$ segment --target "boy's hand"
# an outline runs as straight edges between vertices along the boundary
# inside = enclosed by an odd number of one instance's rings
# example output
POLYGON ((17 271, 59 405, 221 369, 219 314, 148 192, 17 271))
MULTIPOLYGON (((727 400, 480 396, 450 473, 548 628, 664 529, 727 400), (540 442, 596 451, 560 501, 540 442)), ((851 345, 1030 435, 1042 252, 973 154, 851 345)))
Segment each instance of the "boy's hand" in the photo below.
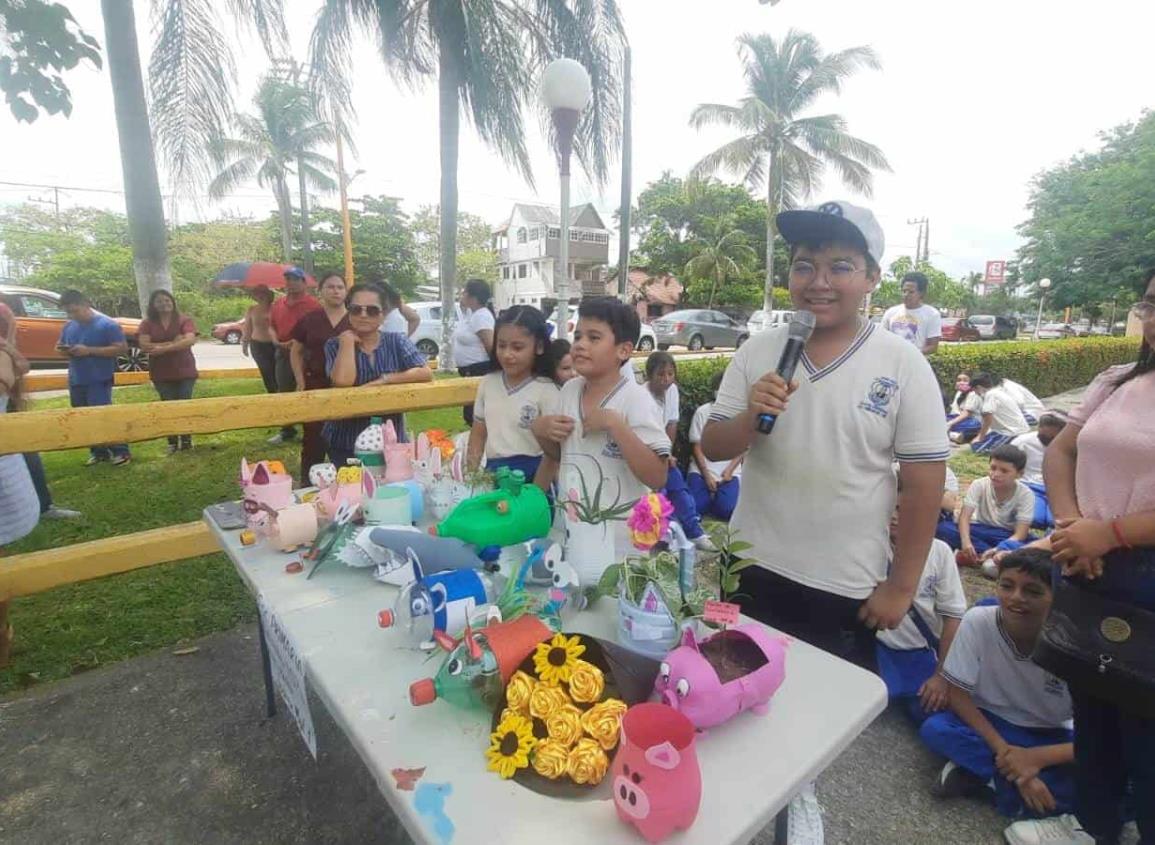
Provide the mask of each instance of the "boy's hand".
POLYGON ((573 418, 562 415, 546 415, 539 418, 534 424, 534 433, 547 441, 559 444, 563 443, 573 432, 575 425, 573 418))
POLYGON ((1021 784, 1037 777, 1041 768, 1035 761, 1032 750, 1011 745, 996 755, 995 762, 1000 774, 1017 784, 1021 784))
POLYGON ((961 557, 960 563, 969 566, 977 566, 979 558, 975 548, 972 543, 966 543, 961 546, 959 554, 961 557))
POLYGON ((1076 519, 1060 519, 1056 521, 1056 531, 1050 536, 1055 559, 1061 562, 1071 562, 1078 558, 1097 559, 1117 546, 1116 538, 1109 522, 1083 518, 1076 519))
POLYGON ((703 479, 710 493, 716 493, 718 486, 718 479, 714 476, 712 472, 708 471, 703 474, 703 479))
POLYGON ((721 482, 725 483, 729 481, 733 478, 733 470, 728 467, 721 473, 721 482))
POLYGON ((948 703, 950 684, 942 675, 936 672, 920 688, 918 692, 920 703, 924 711, 928 713, 934 713, 945 709, 948 703))
POLYGON ((1093 580, 1101 576, 1104 568, 1104 561, 1100 558, 1091 559, 1084 557, 1080 557, 1071 562, 1063 562, 1061 571, 1063 575, 1069 577, 1082 577, 1088 580, 1093 580))
POLYGON ((604 408, 595 408, 583 418, 584 431, 591 432, 605 431, 613 437, 615 430, 626 424, 625 419, 619 412, 604 408))
POLYGON ((798 387, 798 381, 793 381, 788 384, 777 372, 771 371, 756 382, 751 389, 749 400, 749 405, 756 418, 763 414, 769 414, 776 417, 786 410, 789 397, 798 387))
POLYGON ((1049 789, 1037 776, 1017 785, 1025 804, 1034 812, 1043 816, 1052 814, 1057 806, 1054 798, 1049 789))
POLYGON ((913 601, 913 591, 902 589, 888 580, 879 584, 858 610, 858 618, 866 627, 876 630, 887 630, 897 628, 907 613, 913 601))

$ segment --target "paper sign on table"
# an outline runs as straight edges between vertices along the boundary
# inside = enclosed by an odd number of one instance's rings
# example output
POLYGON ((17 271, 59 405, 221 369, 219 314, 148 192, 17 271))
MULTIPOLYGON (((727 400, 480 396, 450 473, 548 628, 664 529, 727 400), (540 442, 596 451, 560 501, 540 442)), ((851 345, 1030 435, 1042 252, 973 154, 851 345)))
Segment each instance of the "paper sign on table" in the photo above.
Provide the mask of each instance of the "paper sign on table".
POLYGON ((740 608, 737 604, 726 602, 709 600, 705 602, 703 618, 707 622, 724 625, 737 625, 739 621, 740 608))
POLYGON ((264 628, 269 655, 271 672, 275 686, 297 725, 303 739, 315 760, 317 756, 316 736, 309 706, 303 661, 295 645, 276 614, 270 611, 262 596, 258 601, 261 623, 264 628))

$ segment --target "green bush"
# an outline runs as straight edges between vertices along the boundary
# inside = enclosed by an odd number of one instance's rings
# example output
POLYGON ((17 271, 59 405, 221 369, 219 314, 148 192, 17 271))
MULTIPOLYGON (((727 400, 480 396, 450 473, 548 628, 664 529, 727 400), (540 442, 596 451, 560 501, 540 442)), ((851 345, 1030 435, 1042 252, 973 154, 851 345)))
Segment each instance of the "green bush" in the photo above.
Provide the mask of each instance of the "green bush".
MULTIPOLYGON (((941 387, 945 406, 954 397, 956 376, 960 372, 992 371, 1022 384, 1042 398, 1087 385, 1098 374, 1112 365, 1134 361, 1138 353, 1137 338, 1088 338, 1037 342, 1021 341, 987 342, 942 346, 929 359, 941 387)), ((681 417, 675 454, 684 465, 689 458, 688 430, 695 410, 703 403, 712 401, 710 382, 715 373, 723 371, 730 359, 720 357, 678 362, 677 378, 681 400, 681 417)))

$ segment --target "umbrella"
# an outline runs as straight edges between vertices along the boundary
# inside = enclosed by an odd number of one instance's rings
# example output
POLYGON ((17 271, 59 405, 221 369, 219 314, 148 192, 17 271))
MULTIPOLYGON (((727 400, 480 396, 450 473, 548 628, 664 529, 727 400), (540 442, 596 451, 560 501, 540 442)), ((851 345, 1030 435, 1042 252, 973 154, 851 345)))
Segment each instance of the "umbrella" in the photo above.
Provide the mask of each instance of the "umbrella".
MULTIPOLYGON (((230 288, 252 288, 263 286, 273 289, 279 289, 284 287, 283 271, 295 265, 266 262, 237 262, 229 265, 217 274, 211 282, 212 287, 219 289, 230 288)), ((316 287, 316 281, 312 276, 306 275, 306 284, 311 287, 316 287)))

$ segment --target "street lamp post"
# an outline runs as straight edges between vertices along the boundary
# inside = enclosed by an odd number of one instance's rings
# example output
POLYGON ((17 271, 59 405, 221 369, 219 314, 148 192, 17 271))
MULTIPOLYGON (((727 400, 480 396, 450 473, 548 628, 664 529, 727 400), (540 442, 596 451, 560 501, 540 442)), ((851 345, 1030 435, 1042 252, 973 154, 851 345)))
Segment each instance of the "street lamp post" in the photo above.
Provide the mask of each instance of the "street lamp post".
POLYGON ((1034 340, 1039 340, 1039 332, 1041 325, 1041 318, 1046 292, 1052 284, 1050 278, 1043 278, 1037 283, 1040 290, 1039 304, 1034 334, 1034 340))
POLYGON ((551 111, 556 134, 560 184, 560 237, 559 254, 560 276, 555 275, 554 285, 557 298, 557 337, 564 339, 568 337, 569 299, 570 163, 574 136, 582 112, 589 103, 592 91, 589 74, 581 64, 571 59, 559 59, 552 62, 545 68, 542 79, 542 98, 551 111))

